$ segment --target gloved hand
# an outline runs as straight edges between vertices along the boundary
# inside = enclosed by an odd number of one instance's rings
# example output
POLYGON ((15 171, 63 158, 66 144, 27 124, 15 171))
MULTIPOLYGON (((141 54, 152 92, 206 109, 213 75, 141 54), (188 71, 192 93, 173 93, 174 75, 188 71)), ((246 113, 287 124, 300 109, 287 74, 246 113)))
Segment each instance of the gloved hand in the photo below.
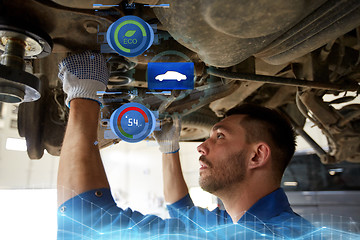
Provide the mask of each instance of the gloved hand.
POLYGON ((156 131, 154 132, 154 136, 158 143, 160 147, 159 148, 162 153, 174 153, 178 151, 180 147, 179 146, 180 135, 181 127, 181 120, 180 116, 176 114, 172 116, 172 122, 167 122, 161 126, 161 131, 156 131))
POLYGON ((99 96, 97 95, 97 91, 105 91, 108 82, 109 76, 109 72, 106 66, 106 62, 104 57, 100 54, 87 51, 82 53, 70 56, 62 60, 59 66, 59 72, 58 77, 62 80, 63 84, 63 89, 65 93, 67 93, 66 105, 70 108, 70 101, 75 98, 80 98, 91 99, 97 101, 101 106, 101 102, 99 96))

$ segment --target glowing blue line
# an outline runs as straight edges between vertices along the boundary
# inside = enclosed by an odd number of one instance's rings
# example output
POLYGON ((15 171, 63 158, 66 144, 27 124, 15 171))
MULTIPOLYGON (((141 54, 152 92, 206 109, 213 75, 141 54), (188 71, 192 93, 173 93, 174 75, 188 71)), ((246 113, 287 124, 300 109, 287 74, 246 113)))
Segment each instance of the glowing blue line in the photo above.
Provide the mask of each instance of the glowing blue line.
MULTIPOLYGON (((110 94, 108 95, 113 94, 121 94, 125 92, 111 92, 101 91, 97 91, 96 94, 99 95, 110 94)), ((158 94, 171 95, 171 91, 164 91, 160 92, 146 92, 146 94, 154 94, 154 95, 158 94)), ((131 93, 131 89, 130 92, 127 93, 132 94, 134 93, 131 93)))
POLYGON ((120 6, 118 5, 109 5, 97 4, 93 4, 93 8, 98 7, 111 7, 120 6))
POLYGON ((96 93, 97 95, 101 95, 108 94, 108 95, 113 94, 121 94, 124 92, 111 92, 101 91, 97 91, 96 93))
POLYGON ((160 7, 169 8, 170 6, 170 4, 161 4, 157 5, 145 5, 143 6, 156 7, 160 7))
POLYGON ((171 93, 171 91, 163 91, 161 92, 146 92, 146 94, 155 94, 153 95, 159 94, 170 95, 171 93))
POLYGON ((100 234, 103 234, 95 229, 91 228, 91 227, 84 224, 76 220, 65 215, 63 216, 73 221, 74 222, 75 222, 87 228, 96 232, 100 234))
POLYGON ((106 62, 108 62, 111 58, 112 60, 112 55, 109 59, 108 58, 106 62))

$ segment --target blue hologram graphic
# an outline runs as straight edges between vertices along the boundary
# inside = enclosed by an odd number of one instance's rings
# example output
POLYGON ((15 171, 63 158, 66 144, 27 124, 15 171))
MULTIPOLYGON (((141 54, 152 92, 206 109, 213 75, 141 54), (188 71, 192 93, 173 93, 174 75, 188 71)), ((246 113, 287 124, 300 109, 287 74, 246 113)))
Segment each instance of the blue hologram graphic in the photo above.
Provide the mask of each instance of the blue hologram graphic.
POLYGON ((170 6, 170 4, 160 4, 158 5, 143 5, 145 6, 152 7, 150 8, 156 7, 169 8, 170 6))
MULTIPOLYGON (((102 239, 106 240, 115 239, 224 239, 289 239, 293 240, 302 239, 322 239, 333 240, 337 239, 348 240, 355 240, 360 239, 360 231, 357 224, 354 228, 354 223, 349 219, 342 217, 330 216, 331 221, 327 222, 315 221, 313 225, 305 224, 302 226, 297 223, 292 223, 291 219, 287 221, 270 224, 262 221, 255 216, 252 216, 251 220, 245 221, 241 223, 228 223, 220 225, 197 224, 196 219, 190 219, 181 211, 178 212, 186 219, 183 222, 176 218, 168 219, 162 219, 153 215, 144 215, 128 208, 124 210, 114 205, 105 205, 101 208, 98 203, 106 202, 108 199, 92 201, 88 199, 97 199, 97 196, 82 198, 83 193, 67 201, 58 211, 58 239, 102 239)), ((324 216, 320 216, 313 215, 312 219, 323 219, 324 216)))

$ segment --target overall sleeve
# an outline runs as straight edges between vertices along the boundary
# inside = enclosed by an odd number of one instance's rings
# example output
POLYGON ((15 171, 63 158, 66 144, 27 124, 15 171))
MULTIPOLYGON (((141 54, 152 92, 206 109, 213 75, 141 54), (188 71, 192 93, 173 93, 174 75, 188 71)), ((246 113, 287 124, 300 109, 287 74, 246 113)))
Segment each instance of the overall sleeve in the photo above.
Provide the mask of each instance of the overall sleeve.
POLYGON ((184 223, 178 219, 168 219, 164 220, 154 215, 144 215, 129 208, 124 210, 116 206, 116 204, 111 194, 110 189, 96 189, 81 194, 67 201, 58 208, 58 239, 131 239, 144 239, 151 237, 158 236, 159 238, 173 234, 182 235, 192 230, 186 229, 184 223))

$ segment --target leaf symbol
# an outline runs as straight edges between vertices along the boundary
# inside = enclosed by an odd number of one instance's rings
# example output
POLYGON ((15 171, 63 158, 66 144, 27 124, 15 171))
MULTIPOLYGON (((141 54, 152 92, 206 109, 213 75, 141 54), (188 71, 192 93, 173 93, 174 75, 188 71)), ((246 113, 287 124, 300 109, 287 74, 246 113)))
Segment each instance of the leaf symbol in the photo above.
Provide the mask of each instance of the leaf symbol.
POLYGON ((137 30, 128 30, 125 34, 126 37, 130 37, 134 35, 136 31, 137 30))

